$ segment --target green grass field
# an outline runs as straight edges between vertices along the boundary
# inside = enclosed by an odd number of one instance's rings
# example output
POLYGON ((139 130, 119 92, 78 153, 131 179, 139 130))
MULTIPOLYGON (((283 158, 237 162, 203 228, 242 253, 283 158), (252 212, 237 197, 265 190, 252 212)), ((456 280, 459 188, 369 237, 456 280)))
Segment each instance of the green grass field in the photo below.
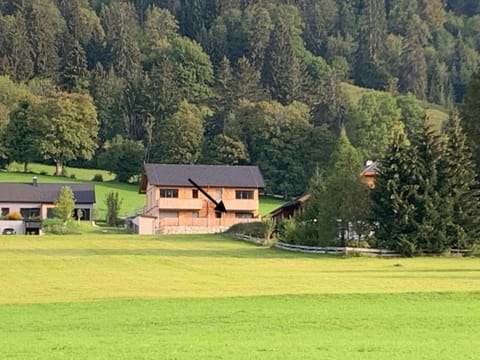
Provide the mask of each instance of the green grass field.
POLYGON ((329 359, 478 359, 480 320, 480 258, 442 258, 380 259, 359 257, 343 258, 294 254, 247 244, 218 235, 176 236, 150 236, 85 234, 77 236, 0 236, 0 351, 2 359, 329 359))

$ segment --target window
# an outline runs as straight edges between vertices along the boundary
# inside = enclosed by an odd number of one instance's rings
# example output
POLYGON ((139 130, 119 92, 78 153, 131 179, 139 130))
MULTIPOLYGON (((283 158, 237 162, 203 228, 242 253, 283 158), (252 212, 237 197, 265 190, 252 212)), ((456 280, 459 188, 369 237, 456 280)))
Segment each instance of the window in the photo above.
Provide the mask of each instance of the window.
POLYGON ((238 218, 246 219, 250 219, 254 217, 253 214, 254 213, 245 213, 237 212, 239 213, 235 213, 235 217, 238 218))
POLYGON ((198 191, 197 189, 193 189, 192 192, 192 198, 197 199, 198 197, 198 191))
POLYGON ((254 191, 246 190, 236 190, 236 199, 254 199, 254 191))
POLYGON ((1 208, 1 216, 7 216, 9 214, 10 210, 9 208, 1 208))
POLYGON ((222 200, 223 193, 223 189, 219 188, 221 189, 216 189, 216 199, 220 200, 221 198, 222 200))
POLYGON ((20 211, 21 214, 24 219, 26 219, 34 217, 40 217, 40 208, 21 208, 20 211))
POLYGON ((178 189, 160 189, 160 198, 178 198, 178 189))
POLYGON ((50 219, 54 218, 55 216, 54 212, 54 208, 47 208, 47 218, 50 219))

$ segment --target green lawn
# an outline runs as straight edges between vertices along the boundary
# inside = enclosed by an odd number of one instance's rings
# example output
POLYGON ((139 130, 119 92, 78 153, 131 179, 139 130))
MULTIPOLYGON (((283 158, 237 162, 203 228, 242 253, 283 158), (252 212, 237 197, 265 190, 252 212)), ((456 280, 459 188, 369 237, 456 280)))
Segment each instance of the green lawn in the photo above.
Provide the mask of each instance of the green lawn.
POLYGON ((0 346, 2 359, 347 359, 477 359, 480 342, 480 258, 425 258, 403 259, 341 258, 295 254, 250 245, 218 235, 178 236, 150 236, 85 234, 76 236, 0 236, 0 346))

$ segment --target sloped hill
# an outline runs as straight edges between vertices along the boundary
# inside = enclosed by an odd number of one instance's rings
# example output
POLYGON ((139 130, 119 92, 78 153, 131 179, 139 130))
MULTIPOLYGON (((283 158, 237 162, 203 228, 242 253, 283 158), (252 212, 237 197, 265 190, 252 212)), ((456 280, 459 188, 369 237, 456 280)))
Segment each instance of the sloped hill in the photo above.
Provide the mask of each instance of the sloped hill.
MULTIPOLYGON (((436 104, 432 104, 425 101, 418 100, 419 105, 425 110, 431 122, 435 127, 440 128, 442 123, 448 119, 449 115, 447 109, 441 106, 436 104)), ((366 93, 371 92, 378 93, 382 93, 382 91, 364 88, 353 85, 349 83, 342 83, 342 87, 351 100, 352 104, 357 104, 361 97, 366 93)))

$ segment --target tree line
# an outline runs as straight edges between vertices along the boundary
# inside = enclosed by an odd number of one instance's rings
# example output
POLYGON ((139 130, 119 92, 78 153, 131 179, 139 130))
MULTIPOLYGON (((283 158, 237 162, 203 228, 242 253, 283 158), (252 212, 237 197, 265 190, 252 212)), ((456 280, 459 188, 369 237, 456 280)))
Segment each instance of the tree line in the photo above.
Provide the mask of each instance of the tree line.
POLYGON ((391 137, 390 128, 404 127, 409 134, 416 131, 422 111, 415 98, 450 106, 463 98, 467 82, 478 63, 478 6, 464 1, 419 1, 352 0, 348 1, 320 0, 271 1, 265 0, 131 0, 0 0, 0 93, 0 157, 4 164, 14 160, 26 163, 42 159, 56 162, 58 175, 65 163, 87 166, 100 166, 116 173, 119 181, 127 181, 140 171, 143 161, 186 163, 259 164, 269 186, 268 192, 291 196, 302 193, 316 166, 327 170, 342 128, 346 127, 352 144, 361 150, 364 158, 381 158, 391 137), (355 106, 350 102, 341 85, 343 81, 390 92, 365 95, 355 106))

